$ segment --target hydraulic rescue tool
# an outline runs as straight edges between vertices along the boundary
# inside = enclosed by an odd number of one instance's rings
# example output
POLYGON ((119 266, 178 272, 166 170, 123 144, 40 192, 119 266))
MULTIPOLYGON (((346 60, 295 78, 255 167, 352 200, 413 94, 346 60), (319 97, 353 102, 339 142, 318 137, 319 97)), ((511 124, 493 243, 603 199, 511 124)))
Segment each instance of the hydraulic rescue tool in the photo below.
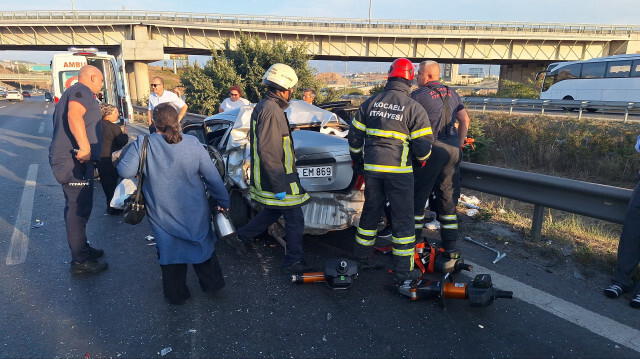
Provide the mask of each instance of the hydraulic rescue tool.
POLYGON ((470 271, 474 270, 472 266, 464 263, 464 260, 461 258, 459 250, 445 250, 442 248, 437 248, 426 242, 416 244, 414 257, 416 265, 423 273, 440 273, 445 274, 449 273, 453 274, 461 272, 463 270, 470 271))
POLYGON ((445 279, 438 281, 433 281, 425 279, 409 280, 399 284, 386 286, 389 288, 396 291, 402 295, 409 297, 413 301, 424 299, 438 298, 442 300, 443 307, 445 307, 445 298, 460 299, 468 299, 471 307, 485 307, 491 305, 496 298, 512 298, 512 292, 499 290, 493 286, 490 274, 478 274, 469 284, 446 282, 450 274, 446 274, 445 279))
MULTIPOLYGON (((445 274, 449 273, 454 274, 459 273, 463 270, 472 272, 473 268, 471 265, 465 263, 461 256, 460 250, 445 250, 442 248, 438 248, 433 246, 425 240, 426 241, 416 244, 415 247, 414 260, 417 267, 421 270, 423 274, 428 273, 438 273, 445 274)), ((384 254, 391 252, 391 245, 383 247, 375 247, 378 251, 384 254)))
POLYGON ((352 285, 355 278, 357 278, 357 262, 343 258, 338 258, 336 259, 330 259, 325 262, 324 272, 310 272, 292 275, 292 283, 299 283, 325 282, 329 288, 336 290, 339 289, 346 289, 352 285))

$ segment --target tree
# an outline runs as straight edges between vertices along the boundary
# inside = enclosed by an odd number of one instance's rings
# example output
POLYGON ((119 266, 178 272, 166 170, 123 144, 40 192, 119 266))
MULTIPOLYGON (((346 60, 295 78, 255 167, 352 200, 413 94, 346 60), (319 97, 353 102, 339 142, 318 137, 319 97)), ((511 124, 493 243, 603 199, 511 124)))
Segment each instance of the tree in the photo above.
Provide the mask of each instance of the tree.
POLYGON ((381 83, 372 87, 369 91, 369 95, 372 95, 384 92, 384 89, 386 84, 381 83))
POLYGON ((528 78, 525 83, 517 82, 506 79, 501 81, 500 88, 496 94, 496 97, 509 98, 526 98, 535 99, 539 98, 540 87, 540 83, 532 80, 528 78))
POLYGON ((241 34, 234 50, 231 46, 231 41, 227 40, 223 49, 219 53, 212 49, 212 56, 202 69, 196 64, 187 67, 180 79, 185 86, 190 110, 205 114, 217 113, 220 105, 224 99, 228 97, 229 88, 234 85, 240 86, 243 90, 244 97, 254 104, 262 99, 265 87, 261 83, 263 75, 270 66, 275 63, 284 63, 290 66, 296 71, 299 81, 293 95, 294 98, 302 98, 302 91, 306 88, 312 88, 317 92, 316 103, 336 100, 339 96, 333 91, 321 91, 323 84, 314 77, 315 69, 310 66, 308 62, 312 57, 307 52, 307 43, 299 43, 290 47, 284 42, 273 43, 261 40, 256 36, 241 34))

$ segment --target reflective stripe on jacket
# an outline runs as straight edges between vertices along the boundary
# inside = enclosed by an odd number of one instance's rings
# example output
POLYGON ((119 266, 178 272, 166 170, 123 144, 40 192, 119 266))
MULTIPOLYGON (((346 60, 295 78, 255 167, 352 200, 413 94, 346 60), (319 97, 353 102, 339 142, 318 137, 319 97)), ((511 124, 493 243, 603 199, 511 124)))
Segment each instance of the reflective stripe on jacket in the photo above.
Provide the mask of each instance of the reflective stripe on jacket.
POLYGON ((251 158, 252 163, 250 180, 251 184, 250 193, 251 199, 267 207, 277 208, 301 206, 307 202, 310 198, 300 183, 295 162, 294 145, 288 121, 284 112, 288 106, 287 102, 268 91, 264 98, 256 105, 251 116, 250 128, 251 158), (285 191, 286 195, 283 200, 276 199, 274 195, 285 191))
POLYGON ((410 175, 412 171, 412 162, 414 158, 420 161, 426 160, 430 154, 433 137, 432 130, 425 110, 421 105, 409 97, 409 86, 401 82, 391 80, 385 87, 385 92, 372 96, 361 105, 351 123, 348 137, 350 153, 354 161, 361 161, 364 151, 364 169, 368 175, 386 178, 400 177, 410 175))

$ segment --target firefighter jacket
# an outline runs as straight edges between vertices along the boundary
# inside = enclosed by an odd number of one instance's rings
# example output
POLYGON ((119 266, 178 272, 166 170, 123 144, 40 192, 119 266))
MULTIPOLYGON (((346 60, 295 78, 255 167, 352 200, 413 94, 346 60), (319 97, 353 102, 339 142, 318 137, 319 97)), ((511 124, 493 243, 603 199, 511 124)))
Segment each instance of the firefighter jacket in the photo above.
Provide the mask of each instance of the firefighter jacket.
POLYGON ((294 144, 292 138, 288 120, 284 111, 288 106, 287 102, 277 96, 272 92, 268 91, 265 96, 255 107, 251 115, 250 128, 251 161, 250 196, 252 200, 267 207, 274 208, 289 208, 301 206, 307 202, 310 198, 300 183, 295 162, 294 144), (283 200, 276 199, 274 195, 285 191, 286 195, 283 200))
POLYGON ((411 98, 415 100, 423 106, 427 112, 430 123, 434 132, 434 137, 440 141, 455 147, 459 146, 458 134, 455 125, 457 118, 457 113, 465 108, 460 96, 453 90, 437 81, 431 81, 411 93, 411 98))
POLYGON ((361 105, 351 123, 348 138, 350 154, 355 163, 364 160, 364 170, 367 175, 382 178, 404 178, 412 175, 412 167, 413 157, 420 161, 426 160, 430 155, 433 136, 427 115, 424 109, 420 104, 409 97, 409 86, 399 81, 389 81, 385 87, 385 92, 372 96, 361 105))

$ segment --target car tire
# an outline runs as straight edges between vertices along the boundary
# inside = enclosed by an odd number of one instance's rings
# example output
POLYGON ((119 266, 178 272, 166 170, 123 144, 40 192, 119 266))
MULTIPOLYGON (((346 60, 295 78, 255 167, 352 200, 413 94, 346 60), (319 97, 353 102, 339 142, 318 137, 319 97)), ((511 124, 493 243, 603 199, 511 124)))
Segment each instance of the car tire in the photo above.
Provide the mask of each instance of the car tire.
POLYGON ((240 191, 236 190, 231 190, 230 195, 230 211, 229 215, 231 220, 236 229, 248 223, 251 209, 249 205, 245 199, 240 191))
MULTIPOLYGON (((562 107, 563 111, 568 112, 572 112, 577 109, 573 107, 562 107)), ((574 98, 570 96, 566 96, 561 100, 574 100, 574 98)))

